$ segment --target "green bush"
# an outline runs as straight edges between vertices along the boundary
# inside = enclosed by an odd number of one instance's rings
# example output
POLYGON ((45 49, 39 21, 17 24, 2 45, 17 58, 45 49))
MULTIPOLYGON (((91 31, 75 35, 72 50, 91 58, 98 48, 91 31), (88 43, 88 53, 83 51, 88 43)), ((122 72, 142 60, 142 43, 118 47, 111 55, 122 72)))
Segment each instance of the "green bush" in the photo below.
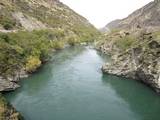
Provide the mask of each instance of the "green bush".
POLYGON ((136 39, 134 37, 130 36, 126 36, 124 37, 123 37, 115 41, 115 45, 122 50, 126 50, 130 48, 136 41, 136 39))
POLYGON ((9 23, 6 23, 3 25, 4 29, 9 30, 11 30, 13 27, 13 25, 9 23))
POLYGON ((1 26, 2 25, 4 29, 9 30, 13 29, 16 25, 16 24, 15 20, 2 16, 1 15, 0 22, 1 26))
POLYGON ((59 50, 64 48, 64 42, 62 41, 54 41, 52 44, 52 48, 56 49, 54 50, 59 50))
POLYGON ((160 31, 156 31, 158 32, 153 33, 153 36, 155 39, 156 40, 159 42, 160 42, 160 31))
POLYGON ((75 37, 69 37, 67 42, 68 42, 69 45, 73 46, 81 42, 75 37))
POLYGON ((2 77, 7 78, 7 76, 11 76, 9 77, 13 76, 14 77, 17 71, 23 66, 24 60, 23 53, 22 49, 15 45, 11 45, 7 43, 1 41, 0 44, 0 52, 1 50, 0 55, 0 72, 1 76, 4 76, 2 77))
POLYGON ((40 59, 36 56, 29 56, 27 59, 27 61, 25 67, 26 71, 30 73, 34 72, 39 66, 40 68, 41 63, 40 59))
POLYGON ((49 56, 49 52, 51 49, 50 40, 48 36, 50 33, 47 31, 34 31, 30 32, 20 31, 16 33, 10 33, 6 34, 4 33, 0 33, 0 72, 2 76, 2 73, 4 77, 5 77, 9 75, 14 75, 13 71, 15 71, 15 72, 19 69, 26 66, 27 64, 27 71, 33 71, 39 66, 41 62, 45 61, 46 58, 47 60, 49 56), (34 56, 32 60, 30 56, 34 56))

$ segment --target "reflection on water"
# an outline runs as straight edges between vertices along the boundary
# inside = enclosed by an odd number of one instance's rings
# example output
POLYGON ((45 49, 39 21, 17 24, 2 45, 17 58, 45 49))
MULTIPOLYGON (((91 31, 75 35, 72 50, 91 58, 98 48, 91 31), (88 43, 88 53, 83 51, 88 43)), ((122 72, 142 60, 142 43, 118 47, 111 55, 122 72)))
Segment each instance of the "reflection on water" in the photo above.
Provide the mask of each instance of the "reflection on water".
POLYGON ((160 97, 153 91, 146 86, 141 83, 130 80, 128 80, 124 78, 117 77, 112 75, 103 75, 102 80, 103 78, 103 81, 107 86, 108 84, 116 91, 117 95, 127 102, 130 106, 132 110, 133 111, 139 115, 142 120, 160 120, 160 114, 159 116, 160 106, 160 97))

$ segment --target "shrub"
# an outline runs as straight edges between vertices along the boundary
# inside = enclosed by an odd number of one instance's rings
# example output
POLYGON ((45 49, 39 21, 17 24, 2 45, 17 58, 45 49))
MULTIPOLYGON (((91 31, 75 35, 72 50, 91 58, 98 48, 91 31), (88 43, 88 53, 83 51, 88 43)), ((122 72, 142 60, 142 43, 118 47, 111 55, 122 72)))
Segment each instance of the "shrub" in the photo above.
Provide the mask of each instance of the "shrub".
POLYGON ((69 45, 73 46, 81 42, 75 37, 69 37, 67 42, 68 42, 69 45))
POLYGON ((62 41, 54 41, 52 44, 52 48, 56 49, 57 50, 63 49, 64 47, 64 42, 62 41))
POLYGON ((115 41, 115 45, 122 50, 126 50, 132 46, 136 41, 136 39, 134 37, 130 36, 126 36, 124 37, 119 39, 115 41))
POLYGON ((6 23, 3 25, 4 29, 9 30, 11 30, 13 27, 13 25, 9 23, 6 23))
POLYGON ((27 59, 26 67, 26 71, 30 73, 35 71, 39 66, 40 68, 41 63, 40 59, 38 57, 34 56, 29 56, 27 59))
POLYGON ((2 16, 0 19, 0 24, 2 24, 3 28, 7 30, 13 29, 16 24, 15 20, 13 20, 9 18, 2 16))
POLYGON ((8 35, 3 33, 0 33, 0 36, 1 42, 3 42, 1 41, 9 43, 10 40, 8 35))
POLYGON ((16 75, 16 71, 20 70, 19 69, 23 64, 23 60, 24 60, 22 56, 23 52, 23 51, 20 47, 11 45, 7 43, 3 42, 0 42, 1 43, 0 46, 0 71, 1 76, 4 76, 2 77, 7 78, 7 76, 15 77, 14 76, 16 75))
POLYGON ((4 77, 11 75, 13 76, 13 71, 15 71, 19 70, 23 67, 26 67, 26 70, 29 72, 35 71, 38 66, 39 68, 39 66, 43 60, 48 59, 49 51, 51 48, 51 46, 48 37, 48 31, 34 31, 30 32, 24 31, 20 31, 16 33, 0 33, 0 72, 2 76, 2 73, 4 77))

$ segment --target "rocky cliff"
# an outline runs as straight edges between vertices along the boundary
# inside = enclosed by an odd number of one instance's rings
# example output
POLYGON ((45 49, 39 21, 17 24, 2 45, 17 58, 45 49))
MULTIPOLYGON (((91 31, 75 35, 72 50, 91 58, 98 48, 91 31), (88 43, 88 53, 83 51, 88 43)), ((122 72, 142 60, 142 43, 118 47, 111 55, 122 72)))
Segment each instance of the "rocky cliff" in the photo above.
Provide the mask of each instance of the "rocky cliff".
POLYGON ((116 75, 134 79, 137 80, 138 80, 152 87, 156 92, 160 92, 160 39, 158 38, 153 38, 153 35, 151 34, 148 35, 144 34, 143 35, 138 37, 136 42, 131 43, 130 47, 126 49, 125 50, 116 44, 113 44, 114 47, 112 49, 104 45, 101 46, 101 50, 107 53, 111 53, 113 62, 104 64, 102 68, 102 69, 104 73, 114 74, 116 75), (115 51, 114 48, 117 48, 115 51), (122 49, 125 51, 122 52, 122 49), (112 52, 113 50, 113 54, 112 52))
POLYGON ((142 8, 136 11, 128 17, 124 19, 119 21, 118 26, 118 28, 116 25, 116 29, 104 35, 104 38, 100 41, 98 43, 99 49, 104 52, 104 53, 109 54, 112 56, 112 61, 111 63, 107 63, 103 65, 102 69, 104 73, 114 74, 116 75, 134 79, 142 82, 153 88, 156 92, 160 92, 160 34, 159 30, 160 26, 159 18, 160 18, 159 14, 160 2, 159 0, 155 0, 155 1, 150 3, 142 8))

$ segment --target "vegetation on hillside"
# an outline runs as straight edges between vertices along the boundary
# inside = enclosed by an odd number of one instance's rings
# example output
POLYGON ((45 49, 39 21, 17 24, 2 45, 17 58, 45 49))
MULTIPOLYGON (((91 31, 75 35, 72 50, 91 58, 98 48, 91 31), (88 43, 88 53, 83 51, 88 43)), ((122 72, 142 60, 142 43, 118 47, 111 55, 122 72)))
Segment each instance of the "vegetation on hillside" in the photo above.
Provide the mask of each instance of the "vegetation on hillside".
POLYGON ((119 38, 119 39, 115 41, 115 45, 120 49, 123 51, 127 50, 128 49, 132 47, 130 46, 133 46, 135 44, 136 40, 133 36, 125 36, 121 38, 119 38))
POLYGON ((13 33, 0 33, 0 75, 7 79, 8 77, 16 75, 21 69, 25 69, 28 72, 34 72, 36 69, 38 67, 50 57, 49 54, 53 49, 57 50, 62 49, 67 45, 72 45, 78 44, 82 42, 90 42, 94 40, 99 33, 86 19, 79 15, 63 4, 58 1, 54 1, 51 4, 50 1, 44 0, 0 0, 0 11, 1 9, 0 18, 0 29, 11 30, 17 30, 13 33), (45 29, 40 27, 40 29, 36 29, 27 31, 23 24, 30 24, 30 26, 34 28, 34 25, 40 22, 47 27, 45 29))
POLYGON ((26 31, 21 31, 14 33, 0 33, 0 73, 5 79, 9 76, 13 76, 17 74, 18 71, 19 73, 21 68, 25 69, 28 72, 33 72, 45 61, 50 58, 50 53, 53 49, 57 50, 62 49, 64 48, 66 44, 73 45, 77 44, 81 42, 87 42, 91 40, 89 39, 88 39, 76 36, 69 36, 71 37, 66 36, 64 31, 62 30, 35 30, 30 32, 26 31))
POLYGON ((149 46, 147 46, 149 42, 153 41, 153 40, 159 43, 160 41, 160 32, 156 31, 158 32, 147 33, 147 32, 143 30, 141 31, 137 31, 137 33, 131 33, 124 31, 114 30, 109 33, 105 34, 102 36, 101 36, 100 40, 96 42, 96 44, 97 48, 102 50, 103 51, 108 54, 112 54, 112 55, 117 53, 122 54, 133 48, 140 47, 138 46, 142 46, 146 49, 148 49, 149 46))
POLYGON ((0 94, 0 120, 23 120, 22 116, 17 112, 16 112, 14 108, 12 108, 12 106, 6 101, 4 97, 0 94))

